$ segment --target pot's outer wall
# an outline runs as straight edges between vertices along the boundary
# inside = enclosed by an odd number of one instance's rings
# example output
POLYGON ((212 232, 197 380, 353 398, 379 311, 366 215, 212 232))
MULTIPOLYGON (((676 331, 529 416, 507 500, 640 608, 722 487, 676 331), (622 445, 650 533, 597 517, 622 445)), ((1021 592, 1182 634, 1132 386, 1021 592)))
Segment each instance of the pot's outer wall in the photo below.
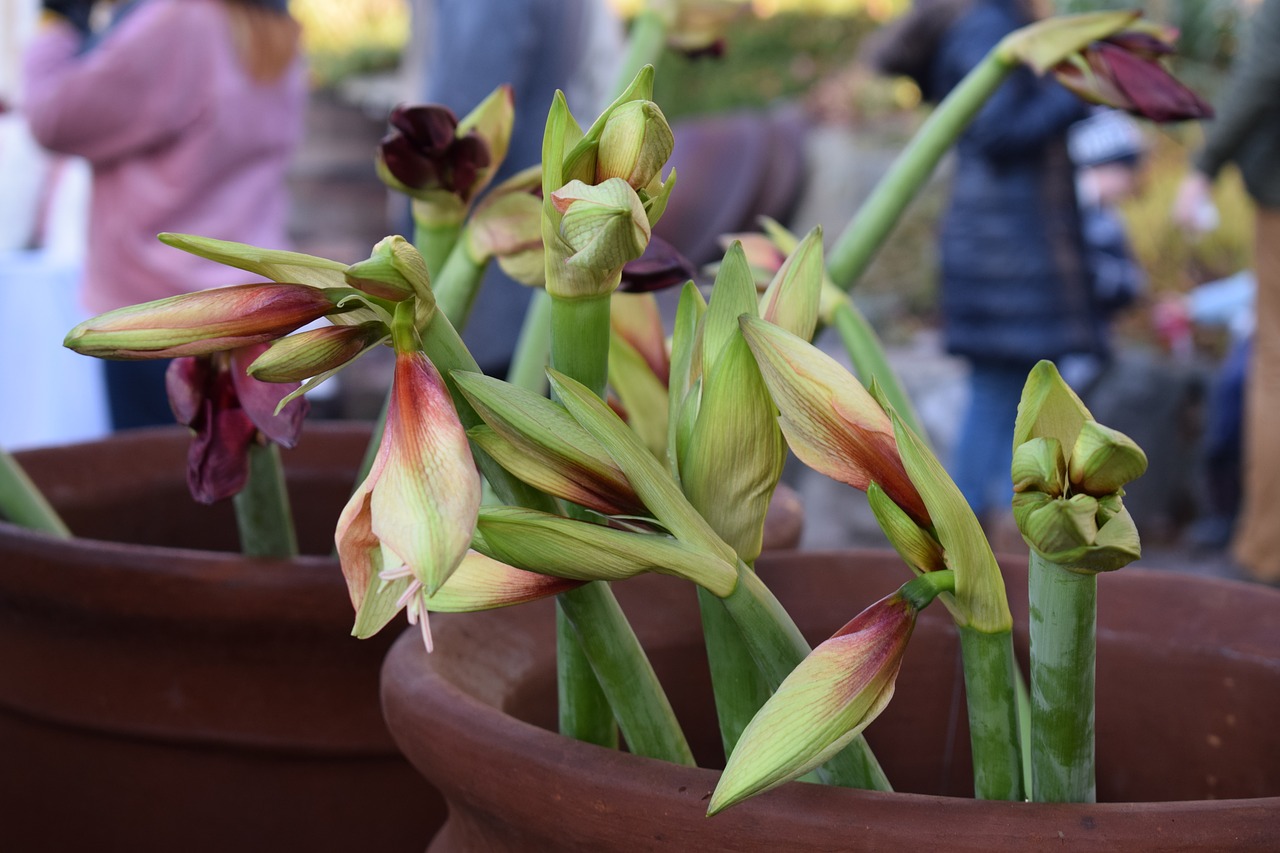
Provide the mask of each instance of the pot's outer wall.
MULTIPOLYGON (((1273 718, 1280 707, 1280 591, 1259 587, 1128 568, 1100 579, 1097 721, 1100 804, 1010 804, 972 801, 962 678, 953 628, 940 606, 924 613, 909 646, 894 702, 866 733, 901 793, 879 794, 792 783, 709 819, 702 816, 719 772, 673 766, 560 738, 546 730, 554 726, 554 662, 550 608, 538 605, 435 619, 436 652, 428 657, 409 633, 391 651, 383 671, 384 710, 396 740, 415 765, 445 792, 452 814, 430 851, 805 851, 945 849, 949 851, 1062 850, 1064 843, 1093 851, 1280 850, 1280 729, 1273 718)), ((654 576, 614 586, 645 645, 704 766, 719 759, 696 610, 689 586, 654 576)), ((897 557, 885 551, 762 557, 760 571, 814 643, 827 636, 867 604, 895 589, 910 575, 897 557)), ((1025 560, 1004 562, 1025 653, 1025 560)))
MULTIPOLYGON (((289 561, 242 558, 236 553, 195 548, 236 548, 230 503, 200 508, 185 487, 186 430, 163 429, 124 434, 101 442, 24 452, 18 458, 80 538, 65 542, 0 524, 0 851, 49 851, 422 850, 443 817, 443 802, 396 752, 380 716, 376 678, 392 633, 365 642, 349 637, 353 614, 337 561, 320 555, 289 561)), ((324 555, 370 434, 367 426, 309 424, 297 450, 284 453, 303 550, 324 555)))

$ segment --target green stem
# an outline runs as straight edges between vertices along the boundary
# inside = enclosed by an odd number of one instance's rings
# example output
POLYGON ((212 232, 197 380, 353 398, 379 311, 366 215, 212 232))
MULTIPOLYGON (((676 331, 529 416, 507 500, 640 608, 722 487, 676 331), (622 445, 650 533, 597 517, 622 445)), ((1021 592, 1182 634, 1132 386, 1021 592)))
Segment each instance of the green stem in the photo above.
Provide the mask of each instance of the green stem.
POLYGON ((771 692, 760 671, 741 632, 721 599, 699 586, 697 592, 717 714, 726 759, 731 755, 744 729, 768 698, 771 692))
MULTIPOLYGON (((733 617, 757 664, 771 689, 775 690, 787 676, 812 650, 786 611, 756 574, 739 563, 739 582, 732 593, 723 600, 726 608, 733 617)), ((840 753, 822 767, 827 782, 837 785, 891 792, 891 787, 865 739, 859 735, 840 753)))
POLYGON ((692 753, 652 669, 608 584, 593 582, 559 596, 558 604, 566 619, 573 627, 582 652, 590 665, 585 675, 595 674, 590 685, 603 693, 608 701, 594 714, 586 714, 579 704, 582 694, 569 691, 572 684, 560 686, 568 701, 565 708, 579 726, 595 732, 596 718, 605 722, 611 730, 614 715, 630 750, 635 753, 687 766, 695 766, 692 753))
POLYGON ((71 538, 71 532, 41 492, 14 458, 6 451, 0 448, 0 515, 17 525, 51 534, 61 538, 71 538))
POLYGON ((610 331, 610 295, 568 299, 551 296, 551 342, 550 363, 553 368, 583 384, 601 398, 605 396, 608 374, 608 354, 610 331))
POLYGON ((273 443, 260 444, 254 441, 249 447, 249 472, 246 485, 233 499, 242 552, 250 556, 289 558, 297 556, 298 550, 279 447, 273 443))
POLYGON ((465 329, 488 261, 477 261, 472 255, 464 239, 456 242, 444 261, 439 275, 434 277, 432 289, 436 299, 438 310, 444 313, 458 330, 465 329))
POLYGON ((870 387, 873 378, 891 405, 907 425, 923 440, 927 434, 921 427, 915 408, 895 372, 890 365, 877 335, 874 330, 850 299, 846 298, 836 306, 834 313, 835 325, 858 376, 864 385, 870 387))
POLYGON ((535 290, 526 313, 516 345, 507 379, 512 385, 544 395, 547 389, 546 367, 549 362, 551 298, 544 288, 535 290))
POLYGON ((909 204, 931 175, 937 164, 1014 66, 1006 63, 992 50, 934 110, 838 238, 828 256, 828 271, 834 283, 846 290, 852 287, 863 273, 909 204))
POLYGON ((458 238, 462 228, 462 222, 438 224, 423 223, 415 216, 414 245, 423 257, 431 281, 436 282, 441 276, 447 260, 459 242, 458 238))
POLYGON ((1039 802, 1095 802, 1094 733, 1097 575, 1074 571, 1053 563, 1032 550, 1029 569, 1031 685, 1032 800, 1039 802))
POLYGON ((565 608, 565 597, 561 596, 556 602, 557 682, 561 731, 572 732, 577 739, 612 749, 618 748, 618 729, 607 698, 594 671, 582 643, 582 636, 575 627, 565 608))
POLYGON ((613 92, 615 97, 623 92, 643 67, 649 64, 657 66, 665 46, 666 28, 661 17, 656 13, 647 9, 641 11, 633 18, 628 34, 628 48, 620 67, 613 92))
MULTIPOLYGON (((570 300, 551 296, 550 301, 550 364, 557 370, 581 382, 598 396, 604 398, 607 376, 610 294, 602 297, 570 300)), ((607 724, 601 711, 604 688, 597 680, 601 675, 574 671, 584 657, 560 644, 557 651, 558 672, 560 676, 560 729, 563 734, 581 739, 607 724), (588 720, 585 715, 594 708, 601 719, 588 720)), ((611 631, 606 616, 602 613, 573 620, 579 637, 611 631)), ((638 696, 625 693, 612 697, 626 706, 638 696)), ((622 717, 632 712, 614 705, 613 716, 622 717)), ((656 696, 665 704, 665 696, 655 678, 656 696)), ((558 637, 565 637, 565 628, 558 624, 558 637)), ((561 620, 568 615, 563 610, 558 611, 561 620)), ((641 650, 640 657, 648 667, 647 659, 641 650)), ((672 716, 672 724, 677 731, 679 727, 672 716)), ((640 666, 640 661, 633 661, 632 666, 640 666)))
POLYGON ((975 796, 979 799, 1017 801, 1025 800, 1022 749, 1014 685, 1017 677, 1011 632, 987 633, 961 626, 960 634, 974 771, 975 796))

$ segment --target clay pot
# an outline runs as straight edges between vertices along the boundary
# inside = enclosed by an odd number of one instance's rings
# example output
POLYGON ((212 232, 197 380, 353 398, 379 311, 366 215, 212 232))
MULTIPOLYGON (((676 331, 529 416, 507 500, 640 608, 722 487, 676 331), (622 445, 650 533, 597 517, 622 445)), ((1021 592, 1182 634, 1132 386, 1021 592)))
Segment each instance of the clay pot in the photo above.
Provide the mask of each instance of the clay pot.
MULTIPOLYGON (((1097 735, 1099 804, 1030 804, 973 801, 958 645, 945 609, 931 607, 917 624, 892 705, 866 734, 899 793, 885 794, 791 783, 707 820, 703 813, 719 774, 715 769, 684 768, 572 741, 554 734, 555 692, 551 608, 537 605, 435 620, 436 653, 427 657, 415 635, 407 634, 391 649, 382 674, 384 711, 398 745, 449 800, 450 818, 429 849, 433 853, 472 851, 630 851, 929 850, 967 851, 1088 850, 1280 850, 1280 632, 1280 591, 1203 578, 1126 568, 1100 581, 1097 735)), ((668 578, 648 577, 614 585, 689 735, 701 768, 722 767, 692 589, 668 578)), ((877 552, 769 555, 759 561, 762 574, 813 642, 824 638, 867 604, 899 586, 908 574, 895 555, 877 552)), ((1026 563, 1005 567, 1024 646, 1026 563)))
MULTIPOLYGON (((80 538, 65 542, 0 523, 0 824, 0 849, 18 851, 138 851, 329 850, 421 851, 443 818, 443 802, 398 754, 381 720, 376 678, 391 635, 362 642, 349 636, 353 615, 337 562, 326 555, 284 561, 240 557, 230 504, 202 507, 192 502, 185 487, 186 432, 177 428, 142 431, 98 442, 22 453, 18 458, 80 538)), ((350 490, 369 435, 368 427, 309 425, 297 450, 284 454, 304 552, 320 555, 331 551, 334 522, 350 490)))

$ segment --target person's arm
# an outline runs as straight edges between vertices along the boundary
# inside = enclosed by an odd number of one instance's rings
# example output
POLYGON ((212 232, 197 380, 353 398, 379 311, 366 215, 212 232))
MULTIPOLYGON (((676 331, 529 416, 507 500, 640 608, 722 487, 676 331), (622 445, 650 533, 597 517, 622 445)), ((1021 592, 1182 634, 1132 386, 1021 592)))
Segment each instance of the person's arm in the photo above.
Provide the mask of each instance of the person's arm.
MULTIPOLYGON (((1036 152, 1050 140, 1061 135, 1069 125, 1085 116, 1088 108, 1079 98, 1051 80, 1038 78, 1026 68, 1014 71, 982 108, 965 134, 965 141, 990 158, 1018 157, 1036 152)), ((958 22, 944 41, 940 60, 956 72, 957 79, 977 65, 1002 38, 1017 27, 1017 22, 1003 15, 990 12, 976 12, 958 22)))
POLYGON ((202 11, 203 5, 156 1, 137 9, 91 51, 79 55, 82 39, 68 23, 53 23, 36 37, 26 55, 21 107, 38 142, 49 150, 82 156, 96 164, 107 163, 165 142, 193 122, 205 106, 198 94, 208 86, 210 40, 222 35, 213 28, 222 24, 202 11))

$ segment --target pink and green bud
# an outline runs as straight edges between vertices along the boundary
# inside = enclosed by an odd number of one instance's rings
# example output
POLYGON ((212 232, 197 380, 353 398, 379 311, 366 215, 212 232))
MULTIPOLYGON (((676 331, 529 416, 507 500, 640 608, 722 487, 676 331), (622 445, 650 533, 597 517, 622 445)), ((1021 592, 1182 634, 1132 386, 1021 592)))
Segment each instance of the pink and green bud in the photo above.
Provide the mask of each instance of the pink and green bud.
POLYGON ((607 515, 624 514, 645 514, 645 509, 628 480, 597 440, 585 430, 558 404, 538 394, 481 374, 455 371, 451 377, 489 429, 473 428, 471 438, 494 457, 496 461, 519 479, 553 495, 607 515))
POLYGON ((586 522, 514 507, 485 507, 480 510, 477 526, 476 548, 494 558, 526 570, 574 580, 620 580, 646 573, 667 574, 690 581, 721 597, 727 596, 737 586, 737 566, 714 553, 663 535, 624 531, 586 522))
POLYGON ((888 496, 922 527, 931 524, 925 504, 902 464, 890 418, 865 388, 832 358, 798 337, 763 320, 744 318, 741 327, 779 412, 781 427, 792 450, 806 465, 828 476, 865 491, 871 482, 878 483, 888 496))
POLYGON ((328 326, 302 332, 279 339, 249 366, 248 374, 255 379, 271 383, 284 383, 299 382, 342 367, 387 339, 389 332, 384 323, 374 321, 355 326, 328 326))
POLYGON ((467 552, 481 496, 481 483, 463 430, 439 372, 424 355, 415 351, 398 351, 384 434, 368 476, 357 489, 340 516, 336 534, 337 549, 352 600, 358 612, 374 575, 404 567, 420 582, 427 596, 435 593, 452 574, 467 552))
POLYGON ((872 482, 867 491, 868 503, 878 524, 893 548, 916 573, 939 571, 946 568, 945 553, 936 539, 914 521, 876 484, 872 482))
POLYGON ((426 627, 426 612, 474 612, 516 605, 556 595, 579 586, 580 582, 520 570, 474 551, 468 551, 447 582, 433 595, 427 595, 419 580, 406 569, 393 570, 374 576, 359 606, 352 634, 362 639, 372 636, 382 629, 401 610, 409 610, 410 622, 422 624, 424 641, 429 643, 430 635, 426 627))
POLYGON ((841 751, 885 709, 892 698, 899 669, 920 608, 946 587, 947 572, 913 580, 907 587, 873 604, 812 651, 783 682, 747 726, 732 753, 709 804, 708 815, 714 815, 746 799, 797 778, 818 767, 841 751))
POLYGON ((617 105, 609 112, 601 131, 596 159, 595 184, 613 178, 620 178, 637 191, 647 188, 659 176, 674 147, 674 136, 660 108, 650 100, 634 100, 617 105))
POLYGON ((64 345, 82 354, 108 359, 135 360, 205 355, 273 340, 338 309, 325 290, 299 284, 248 284, 189 293, 106 312, 77 325, 65 336, 64 345))

